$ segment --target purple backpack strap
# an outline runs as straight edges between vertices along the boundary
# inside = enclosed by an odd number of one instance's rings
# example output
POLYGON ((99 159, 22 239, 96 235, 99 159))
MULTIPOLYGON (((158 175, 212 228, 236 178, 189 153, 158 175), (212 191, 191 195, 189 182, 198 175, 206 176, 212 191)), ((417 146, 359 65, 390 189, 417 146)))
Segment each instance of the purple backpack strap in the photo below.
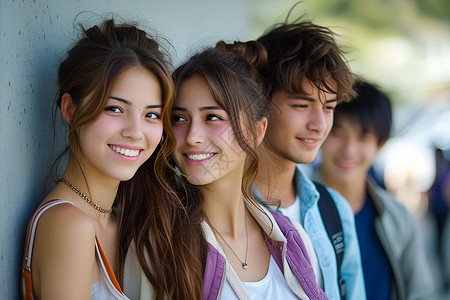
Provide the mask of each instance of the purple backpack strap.
MULTIPOLYGON (((291 222, 289 218, 275 211, 269 211, 271 212, 287 241, 287 250, 286 257, 288 264, 298 279, 304 290, 310 299, 327 299, 326 295, 316 282, 316 278, 308 255, 302 239, 296 227, 291 222)), ((281 260, 281 251, 282 243, 278 242, 278 250, 274 247, 273 242, 267 239, 266 242, 272 255, 282 271, 284 272, 281 260)))
POLYGON ((203 278, 203 286, 202 299, 214 300, 219 298, 218 297, 224 272, 225 261, 223 256, 219 253, 217 249, 213 247, 209 242, 208 245, 208 249, 205 267, 203 278))

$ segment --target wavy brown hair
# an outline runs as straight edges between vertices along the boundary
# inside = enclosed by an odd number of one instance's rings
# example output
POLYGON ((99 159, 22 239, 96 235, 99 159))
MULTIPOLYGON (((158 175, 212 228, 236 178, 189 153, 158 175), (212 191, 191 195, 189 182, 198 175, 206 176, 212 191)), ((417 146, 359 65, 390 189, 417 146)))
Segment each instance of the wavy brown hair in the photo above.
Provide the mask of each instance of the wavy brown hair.
POLYGON ((269 99, 278 91, 283 90, 291 94, 305 94, 302 80, 307 79, 320 90, 337 94, 338 102, 350 100, 355 94, 352 88, 354 80, 345 60, 343 51, 337 45, 334 34, 329 28, 317 25, 310 22, 297 20, 296 22, 277 24, 257 40, 266 48, 268 55, 268 65, 258 68, 269 99))

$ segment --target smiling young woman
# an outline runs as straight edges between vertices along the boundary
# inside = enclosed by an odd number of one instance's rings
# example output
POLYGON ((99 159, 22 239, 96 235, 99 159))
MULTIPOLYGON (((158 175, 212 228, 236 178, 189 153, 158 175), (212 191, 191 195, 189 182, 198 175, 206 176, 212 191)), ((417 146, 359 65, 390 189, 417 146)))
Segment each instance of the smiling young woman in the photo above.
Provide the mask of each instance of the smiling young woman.
POLYGON ((177 144, 173 155, 178 167, 188 176, 189 183, 196 185, 207 185, 211 183, 217 183, 227 176, 242 178, 243 164, 245 160, 245 154, 234 135, 229 116, 224 109, 219 106, 212 96, 205 80, 202 76, 198 75, 188 79, 180 87, 174 111, 173 129, 177 144))
POLYGON ((172 100, 173 86, 164 55, 160 50, 157 42, 137 27, 125 24, 118 25, 111 19, 89 29, 82 28, 82 36, 69 51, 60 66, 58 76, 59 90, 56 102, 68 126, 68 145, 63 153, 68 154, 67 164, 61 177, 56 179, 57 184, 44 199, 30 221, 23 265, 23 299, 127 299, 115 277, 121 273, 121 263, 119 255, 119 227, 121 223, 120 209, 127 210, 123 191, 126 187, 121 182, 130 180, 144 163, 150 164, 156 159, 153 155, 162 137, 164 112, 172 100))

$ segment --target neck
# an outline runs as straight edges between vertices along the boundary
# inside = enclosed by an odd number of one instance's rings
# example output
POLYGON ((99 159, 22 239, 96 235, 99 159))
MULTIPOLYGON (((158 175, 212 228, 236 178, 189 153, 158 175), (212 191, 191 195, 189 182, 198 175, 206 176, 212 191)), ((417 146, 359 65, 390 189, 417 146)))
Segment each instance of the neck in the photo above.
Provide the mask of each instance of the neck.
MULTIPOLYGON (((66 168, 62 177, 63 177, 80 190, 84 194, 92 200, 92 202, 100 206, 105 209, 110 209, 114 202, 120 181, 92 171, 88 168, 83 168, 75 157, 71 154, 69 157, 66 168)), ((92 207, 85 210, 94 213, 102 213, 92 207)), ((85 207, 90 205, 77 195, 77 196, 81 201, 86 203, 85 207)), ((103 215, 109 215, 108 213, 103 215)))
POLYGON ((339 183, 333 180, 326 173, 322 172, 323 178, 327 186, 332 188, 338 191, 348 202, 352 208, 352 209, 355 214, 359 212, 362 208, 364 204, 366 197, 366 178, 362 177, 356 181, 352 181, 348 183, 339 183))
POLYGON ((293 182, 296 166, 295 162, 281 158, 274 160, 260 160, 259 168, 256 180, 256 186, 261 194, 269 203, 274 202, 274 204, 279 201, 282 207, 286 207, 290 205, 295 201, 296 195, 295 186, 293 182))
POLYGON ((206 186, 201 186, 200 188, 204 197, 203 210, 207 220, 212 226, 224 236, 228 236, 235 239, 240 234, 245 233, 245 213, 246 209, 241 190, 242 182, 242 177, 234 176, 218 182, 215 182, 206 186))

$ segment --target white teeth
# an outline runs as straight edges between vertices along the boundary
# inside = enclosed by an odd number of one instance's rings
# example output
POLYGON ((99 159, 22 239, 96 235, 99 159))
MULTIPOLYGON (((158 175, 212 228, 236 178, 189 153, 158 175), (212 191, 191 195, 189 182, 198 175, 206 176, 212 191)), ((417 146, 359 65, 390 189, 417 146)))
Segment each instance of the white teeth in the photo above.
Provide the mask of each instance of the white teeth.
POLYGON ((114 146, 110 146, 110 148, 119 153, 126 156, 130 157, 134 157, 138 155, 139 154, 139 150, 126 149, 124 148, 114 146))
POLYGON ((312 139, 303 139, 303 141, 305 141, 307 143, 313 143, 316 141, 312 139))
POLYGON ((192 155, 187 155, 187 157, 191 160, 198 161, 207 159, 213 156, 215 154, 196 154, 192 155))

